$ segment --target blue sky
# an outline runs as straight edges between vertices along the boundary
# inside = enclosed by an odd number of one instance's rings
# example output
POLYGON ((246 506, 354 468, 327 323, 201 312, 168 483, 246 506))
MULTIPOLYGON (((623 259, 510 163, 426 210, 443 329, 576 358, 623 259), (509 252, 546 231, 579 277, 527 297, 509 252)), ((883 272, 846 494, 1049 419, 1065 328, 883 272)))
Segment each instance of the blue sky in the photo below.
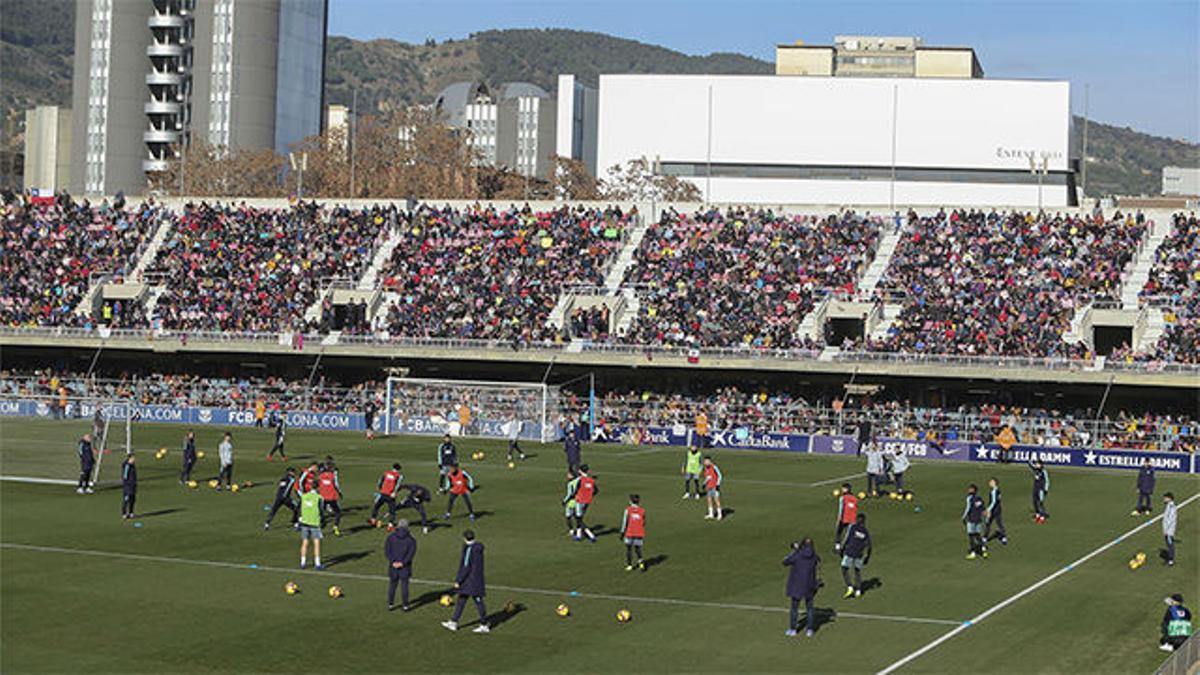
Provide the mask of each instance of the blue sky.
POLYGON ((1082 114, 1084 83, 1090 85, 1090 113, 1094 119, 1160 135, 1200 141, 1200 0, 1053 0, 1047 1, 933 0, 897 0, 892 2, 773 0, 420 0, 330 0, 330 33, 362 39, 390 38, 408 42, 462 38, 473 32, 490 29, 559 27, 601 32, 663 46, 687 53, 735 52, 773 61, 774 45, 800 39, 810 44, 829 43, 835 34, 918 35, 931 45, 974 46, 988 77, 1070 79, 1074 112, 1082 114))

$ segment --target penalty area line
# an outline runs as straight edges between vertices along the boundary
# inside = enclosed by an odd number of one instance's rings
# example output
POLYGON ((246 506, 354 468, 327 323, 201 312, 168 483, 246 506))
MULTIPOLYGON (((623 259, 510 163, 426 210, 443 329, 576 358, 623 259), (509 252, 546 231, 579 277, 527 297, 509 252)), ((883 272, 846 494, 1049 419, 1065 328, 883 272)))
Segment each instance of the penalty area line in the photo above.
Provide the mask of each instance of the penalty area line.
MULTIPOLYGON (((245 563, 237 563, 81 549, 0 542, 0 549, 72 555, 81 555, 107 558, 211 567, 226 569, 260 571, 332 578, 341 578, 380 582, 387 579, 386 575, 380 575, 308 569, 286 568, 245 563)), ((647 596, 635 596, 536 588, 495 584, 488 584, 490 589, 518 593, 526 593, 550 596, 660 604, 679 606, 738 610, 777 613, 788 613, 788 608, 732 603, 725 603, 647 596)), ((876 614, 866 614, 836 611, 833 616, 856 619, 960 626, 961 621, 932 618, 876 614)), ((451 581, 432 580, 412 578, 413 583, 450 589, 453 585, 451 581)))
MULTIPOLYGON (((1091 559, 1097 556, 1158 521, 1162 518, 1161 514, 1120 535, 1076 560, 1066 565, 1049 575, 990 607, 971 619, 963 622, 952 630, 879 671, 877 675, 889 675, 958 635, 969 628, 981 622, 990 616, 1046 585, 1091 559)), ((1199 492, 1178 505, 1180 510, 1200 497, 1199 492)))

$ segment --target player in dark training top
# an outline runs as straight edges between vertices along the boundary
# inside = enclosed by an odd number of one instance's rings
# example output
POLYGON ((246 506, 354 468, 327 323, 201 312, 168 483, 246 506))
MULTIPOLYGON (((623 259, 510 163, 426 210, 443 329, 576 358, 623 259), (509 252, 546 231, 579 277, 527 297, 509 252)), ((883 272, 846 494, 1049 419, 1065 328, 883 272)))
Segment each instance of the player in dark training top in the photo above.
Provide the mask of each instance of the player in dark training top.
POLYGON ((969 552, 966 556, 968 560, 972 560, 979 556, 986 558, 988 554, 983 536, 985 504, 984 500, 978 493, 978 487, 974 484, 969 484, 962 520, 965 525, 969 544, 969 552))
POLYGON ((295 498, 297 479, 295 469, 289 466, 277 482, 277 489, 273 504, 264 523, 264 530, 268 530, 273 519, 280 508, 287 507, 292 513, 291 523, 294 528, 299 518, 299 506, 295 498))
POLYGON ((274 443, 266 458, 270 462, 273 458, 277 451, 283 461, 287 461, 287 457, 285 449, 285 442, 287 421, 286 413, 281 413, 278 418, 275 427, 275 438, 274 443))

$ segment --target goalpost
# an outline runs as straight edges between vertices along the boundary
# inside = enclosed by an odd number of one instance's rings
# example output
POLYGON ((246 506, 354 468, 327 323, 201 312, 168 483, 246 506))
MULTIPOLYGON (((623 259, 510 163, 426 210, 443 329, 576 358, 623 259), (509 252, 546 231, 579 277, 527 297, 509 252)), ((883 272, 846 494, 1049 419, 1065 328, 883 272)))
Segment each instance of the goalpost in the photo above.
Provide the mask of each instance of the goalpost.
POLYGON ((386 382, 383 428, 385 434, 403 433, 508 438, 515 430, 520 439, 550 442, 560 438, 559 419, 562 412, 561 387, 539 383, 529 383, 415 378, 390 376, 386 382))
POLYGON ((126 399, 93 400, 89 401, 85 400, 79 403, 81 416, 92 421, 93 447, 97 455, 91 479, 92 486, 98 483, 105 456, 111 453, 115 447, 124 451, 119 456, 132 454, 132 423, 137 417, 137 408, 126 399))

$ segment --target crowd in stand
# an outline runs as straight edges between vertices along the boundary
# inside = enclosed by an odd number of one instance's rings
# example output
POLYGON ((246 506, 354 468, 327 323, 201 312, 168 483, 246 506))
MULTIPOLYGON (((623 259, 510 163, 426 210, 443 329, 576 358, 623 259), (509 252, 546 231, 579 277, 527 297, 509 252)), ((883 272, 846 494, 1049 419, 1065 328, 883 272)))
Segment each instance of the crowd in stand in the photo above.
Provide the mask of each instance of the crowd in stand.
POLYGON ((0 325, 27 326, 93 325, 103 317, 75 312, 84 300, 94 273, 107 273, 119 280, 132 271, 140 251, 150 238, 163 211, 151 202, 127 209, 105 203, 96 207, 86 201, 74 202, 63 195, 49 203, 23 203, 15 199, 7 201, 0 209, 3 220, 3 236, 0 240, 0 325))
MULTIPOLYGON (((695 426, 701 414, 710 430, 821 434, 852 434, 862 418, 871 419, 877 436, 915 440, 992 442, 1004 426, 1013 430, 1018 443, 1057 447, 1092 447, 1195 452, 1200 446, 1200 424, 1195 415, 1125 411, 1098 416, 1094 409, 1046 409, 1007 404, 917 405, 905 400, 808 398, 783 391, 729 386, 706 392, 614 389, 599 395, 597 425, 613 434, 619 426, 635 431, 651 427, 695 426)), ((44 369, 32 371, 0 370, 0 397, 66 397, 74 399, 132 400, 142 404, 206 407, 269 411, 361 412, 370 400, 382 409, 386 390, 380 381, 362 381, 347 385, 319 375, 312 383, 301 377, 219 375, 210 377, 149 371, 89 378, 81 374, 44 369)), ((540 419, 541 391, 519 389, 421 386, 397 382, 392 391, 395 410, 401 415, 440 415, 467 428, 480 416, 507 421, 514 414, 529 421, 540 419)), ((564 392, 563 401, 566 411, 587 411, 587 396, 564 392)))
POLYGON ((874 258, 881 221, 850 212, 823 217, 782 215, 768 210, 730 210, 723 212, 715 209, 691 214, 666 213, 646 234, 627 273, 624 283, 638 287, 640 307, 632 329, 619 339, 631 344, 708 347, 803 348, 815 346, 796 336, 803 317, 812 310, 821 294, 832 288, 852 293, 857 279, 874 258))
POLYGON ((877 289, 879 299, 902 302, 903 309, 882 340, 868 342, 865 347, 874 351, 1046 357, 1082 357, 1087 349, 1082 343, 1068 344, 1063 339, 1077 308, 1095 299, 1118 297, 1123 271, 1136 254, 1148 226, 1142 216, 1115 214, 1112 218, 1059 216, 1036 218, 1031 214, 972 211, 956 211, 923 218, 910 213, 908 226, 877 289))
POLYGON ((1200 221, 1194 213, 1188 215, 1180 213, 1173 216, 1172 229, 1156 252, 1155 264, 1141 293, 1150 303, 1161 307, 1166 325, 1153 353, 1134 358, 1166 362, 1200 364, 1200 221))
POLYGON ((318 299, 322 282, 334 278, 358 278, 371 261, 371 254, 397 215, 394 208, 347 209, 343 207, 321 208, 314 201, 283 209, 261 209, 243 205, 190 205, 183 210, 174 229, 159 251, 151 271, 160 275, 166 287, 154 308, 163 328, 188 330, 269 331, 302 330, 305 326, 304 312, 318 299))
POLYGON ((1057 447, 1092 447, 1194 452, 1200 445, 1200 424, 1193 415, 1116 412, 1099 417, 1091 409, 1061 410, 997 404, 963 405, 952 407, 918 406, 906 401, 841 400, 813 401, 781 391, 745 391, 731 385, 706 394, 661 393, 652 390, 632 391, 610 391, 602 396, 600 423, 610 429, 685 426, 692 429, 701 413, 710 429, 762 432, 824 434, 853 433, 862 418, 871 419, 877 436, 914 440, 992 442, 1004 426, 1012 429, 1020 443, 1057 447))
POLYGON ((565 206, 553 211, 478 206, 463 210, 424 207, 418 211, 408 229, 403 232, 385 273, 384 287, 396 295, 384 311, 381 326, 391 336, 477 339, 524 343, 546 341, 559 337, 546 323, 563 289, 572 285, 600 285, 605 271, 622 244, 625 230, 637 212, 626 213, 617 208, 601 209, 565 206))

